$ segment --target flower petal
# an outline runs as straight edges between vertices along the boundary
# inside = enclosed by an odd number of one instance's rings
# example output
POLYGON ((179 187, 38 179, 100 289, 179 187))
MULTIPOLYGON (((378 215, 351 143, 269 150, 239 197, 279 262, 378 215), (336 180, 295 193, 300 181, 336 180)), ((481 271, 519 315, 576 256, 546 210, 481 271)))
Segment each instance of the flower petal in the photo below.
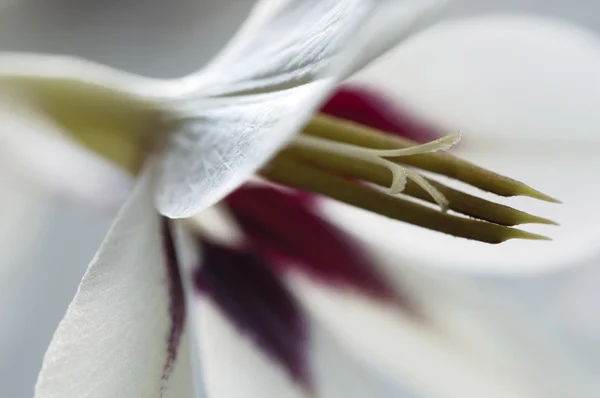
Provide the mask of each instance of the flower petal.
MULTIPOLYGON (((233 324, 239 330, 249 338, 287 373, 291 379, 301 387, 311 389, 311 382, 306 355, 307 330, 301 309, 291 295, 260 257, 249 252, 239 251, 204 241, 202 249, 203 264, 194 275, 194 283, 196 290, 210 299, 233 324)), ((210 374, 210 362, 205 370, 210 374)), ((214 331, 204 331, 203 333, 214 333, 214 331)))
POLYGON ((3 166, 60 194, 90 203, 100 207, 113 208, 122 204, 132 185, 131 178, 111 164, 73 143, 69 138, 62 135, 62 130, 50 120, 32 110, 21 107, 17 104, 8 103, 5 98, 0 98, 0 118, 2 122, 0 129, 0 154, 3 158, 3 166))
POLYGON ((81 275, 77 276, 76 268, 62 265, 59 271, 50 260, 48 266, 40 269, 41 253, 51 255, 52 250, 47 250, 47 234, 57 208, 49 192, 14 169, 0 147, 0 292, 0 293, 0 317, 2 325, 0 329, 0 382, 5 396, 30 396, 41 359, 52 333, 66 306, 72 293, 60 294, 69 288, 75 288, 81 275), (70 280, 59 279, 64 273, 76 276, 70 280), (58 293, 53 287, 61 289, 58 293), (53 278, 49 283, 48 277, 53 278))
POLYGON ((0 226, 0 290, 4 290, 11 279, 11 275, 22 263, 32 245, 36 244, 42 233, 44 225, 48 220, 52 207, 49 203, 50 197, 49 193, 22 175, 8 160, 2 147, 0 151, 0 181, 2 181, 0 188, 0 218, 2 222, 0 226))
MULTIPOLYGON (((45 137, 49 135, 59 136, 70 145, 85 148, 61 149, 57 143, 44 150, 44 159, 61 159, 62 153, 79 153, 78 159, 65 159, 85 162, 84 155, 90 157, 88 150, 121 168, 134 174, 139 173, 149 148, 152 148, 158 134, 162 133, 159 123, 165 103, 181 95, 181 86, 168 80, 157 80, 128 73, 83 59, 68 56, 4 52, 0 51, 0 105, 14 111, 26 128, 40 130, 26 136, 29 140, 33 138, 43 142, 56 141, 56 137, 45 137)), ((22 144, 23 139, 12 137, 16 133, 12 130, 1 135, 0 140, 14 146, 16 142, 22 144)), ((31 152, 42 152, 41 148, 34 151, 21 144, 15 148, 27 155, 31 152)), ((33 161, 33 171, 45 175, 46 171, 36 166, 38 162, 33 161)), ((86 160, 91 164, 100 161, 86 160)))
POLYGON ((184 332, 183 302, 176 259, 167 229, 155 211, 150 193, 152 180, 146 174, 120 214, 84 277, 76 295, 58 329, 46 354, 36 388, 36 397, 159 397, 193 397, 190 360, 187 339, 184 332))
POLYGON ((472 145, 486 145, 527 144, 533 150, 549 145, 598 144, 597 127, 600 123, 600 116, 593 105, 600 100, 600 41, 597 34, 568 22, 546 17, 515 14, 480 16, 444 22, 413 37, 402 46, 401 50, 391 52, 386 58, 371 65, 356 76, 356 80, 382 87, 419 114, 443 126, 461 130, 472 145), (544 128, 539 127, 543 120, 544 128))
POLYGON ((296 87, 311 82, 331 78, 338 81, 360 69, 417 30, 433 16, 448 1, 444 0, 304 0, 300 1, 286 0, 261 0, 253 9, 248 19, 227 47, 204 69, 187 79, 205 82, 204 91, 212 96, 232 95, 241 93, 264 92, 296 87))
POLYGON ((600 369, 600 313, 595 309, 600 295, 598 288, 600 284, 600 267, 597 261, 593 260, 570 269, 541 276, 534 278, 524 278, 516 282, 510 279, 496 284, 497 280, 492 280, 492 286, 503 292, 507 300, 514 300, 522 311, 529 317, 536 321, 542 327, 554 330, 578 355, 578 359, 587 364, 588 369, 600 369))
POLYGON ((358 69, 413 32, 441 2, 436 0, 315 0, 271 2, 265 0, 231 46, 201 73, 188 77, 187 86, 198 87, 197 101, 193 97, 183 104, 169 148, 165 156, 157 194, 158 207, 163 214, 174 218, 190 216, 218 201, 242 183, 297 131, 328 93, 341 79, 358 69))
POLYGON ((205 389, 208 397, 248 398, 255 397, 307 398, 317 396, 321 398, 354 397, 358 398, 382 396, 368 370, 359 365, 355 358, 344 353, 339 346, 317 322, 305 314, 294 298, 262 257, 250 251, 234 249, 203 240, 201 253, 196 253, 202 258, 200 267, 191 267, 188 275, 193 282, 192 313, 198 327, 198 343, 201 353, 205 389))
POLYGON ((287 279, 296 294, 319 322, 332 331, 344 347, 354 351, 367 363, 397 381, 401 381, 419 394, 444 398, 487 396, 497 398, 569 397, 574 396, 591 398, 597 394, 597 382, 592 370, 576 360, 546 331, 536 327, 530 328, 527 319, 512 316, 505 308, 479 294, 473 287, 443 275, 414 269, 396 256, 390 256, 383 265, 389 278, 404 294, 408 293, 423 314, 422 319, 417 319, 389 304, 349 292, 336 291, 297 276, 287 279))

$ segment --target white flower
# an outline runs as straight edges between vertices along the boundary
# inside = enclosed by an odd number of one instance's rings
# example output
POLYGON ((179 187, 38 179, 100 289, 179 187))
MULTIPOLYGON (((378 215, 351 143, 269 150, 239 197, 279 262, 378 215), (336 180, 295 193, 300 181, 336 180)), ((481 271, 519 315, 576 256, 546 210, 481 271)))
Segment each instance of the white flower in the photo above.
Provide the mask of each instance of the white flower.
MULTIPOLYGON (((589 390, 574 364, 548 341, 510 327, 503 314, 443 276, 432 277, 411 269, 382 266, 373 272, 390 277, 375 281, 393 290, 389 302, 310 279, 304 273, 282 272, 275 277, 247 271, 261 264, 239 246, 234 250, 210 242, 218 228, 201 214, 203 233, 194 232, 195 218, 175 224, 160 215, 184 219, 208 208, 244 182, 295 134, 337 83, 410 33, 436 3, 420 1, 307 1, 262 1, 233 43, 202 71, 180 79, 160 81, 125 74, 90 62, 63 57, 16 54, 0 54, 0 86, 13 106, 35 115, 131 171, 139 172, 140 141, 151 151, 157 149, 156 161, 146 165, 135 188, 89 268, 47 352, 36 388, 36 397, 192 397, 199 373, 193 365, 196 352, 201 359, 206 393, 211 397, 368 397, 381 395, 371 377, 372 367, 420 393, 449 398, 479 396, 493 392, 498 398, 583 396, 589 390), (548 362, 542 369, 531 366, 539 361, 548 362), (408 291, 409 306, 402 299, 408 291)), ((387 156, 407 153, 383 151, 358 159, 378 164, 387 156)), ((393 168, 395 189, 411 172, 393 168)), ((433 213, 445 221, 451 217, 433 213)))

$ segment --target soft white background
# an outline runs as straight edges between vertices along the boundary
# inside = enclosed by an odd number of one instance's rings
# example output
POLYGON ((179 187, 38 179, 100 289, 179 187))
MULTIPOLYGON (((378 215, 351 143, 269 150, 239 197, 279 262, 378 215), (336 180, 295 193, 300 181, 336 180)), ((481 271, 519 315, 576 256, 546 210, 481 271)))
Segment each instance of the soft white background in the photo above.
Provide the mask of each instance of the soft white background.
MULTIPOLYGON (((251 2, 240 0, 104 0, 16 0, 17 6, 0 8, 0 50, 30 50, 73 53, 131 70, 157 76, 174 76, 192 70, 213 54, 244 17, 251 2)), ((95 213, 81 205, 53 198, 48 213, 47 230, 44 239, 34 239, 38 243, 27 250, 19 269, 11 273, 12 279, 0 286, 0 390, 3 397, 26 398, 30 396, 44 350, 82 275, 115 213, 95 213)), ((584 351, 594 342, 593 336, 600 334, 600 318, 578 325, 552 314, 582 311, 587 315, 600 299, 600 293, 592 295, 600 281, 600 276, 582 272, 534 278, 481 277, 482 282, 505 295, 508 299, 518 301, 524 311, 550 327, 559 326, 567 339, 584 351), (573 291, 582 289, 590 297, 586 298, 579 294, 577 304, 570 303, 574 296, 573 291)), ((523 11, 559 16, 600 32, 600 4, 595 0, 456 0, 445 18, 495 11, 523 11)), ((18 238, 25 241, 32 236, 18 238)))

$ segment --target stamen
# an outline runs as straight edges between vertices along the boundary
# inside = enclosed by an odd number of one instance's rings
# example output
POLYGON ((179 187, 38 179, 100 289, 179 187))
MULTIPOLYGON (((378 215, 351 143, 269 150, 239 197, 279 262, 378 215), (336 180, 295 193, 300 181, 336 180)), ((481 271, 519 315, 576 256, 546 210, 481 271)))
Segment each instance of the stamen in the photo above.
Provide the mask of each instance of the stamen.
POLYGON ((297 188, 321 194, 357 207, 418 226, 456 236, 488 243, 500 243, 510 239, 550 240, 544 236, 505 226, 443 213, 422 205, 397 197, 388 195, 384 193, 335 175, 314 166, 289 152, 284 152, 275 157, 271 162, 261 173, 264 177, 276 182, 297 188))
POLYGON ((379 159, 382 165, 386 167, 391 171, 392 175, 392 180, 388 188, 388 192, 391 194, 398 194, 404 190, 407 182, 407 170, 403 167, 386 161, 381 159, 379 159))
POLYGON ((431 184, 423 177, 414 171, 409 169, 407 169, 408 176, 419 186, 429 194, 432 199, 441 207, 443 211, 447 211, 449 204, 448 199, 436 188, 431 184))
POLYGON ((456 236, 488 243, 498 243, 511 239, 549 240, 549 238, 510 227, 515 225, 528 223, 557 224, 550 220, 536 216, 459 191, 425 177, 404 165, 408 164, 422 169, 445 175, 491 192, 506 196, 525 195, 548 201, 555 200, 517 181, 491 172, 450 155, 431 152, 447 149, 459 140, 461 134, 455 134, 421 145, 359 125, 330 117, 318 116, 311 121, 300 136, 281 152, 260 172, 262 176, 272 181, 329 197, 366 210, 422 227, 456 236), (414 198, 437 204, 444 210, 450 209, 475 219, 440 212, 427 206, 396 196, 389 195, 356 180, 360 180, 388 188, 389 193, 396 194, 401 192, 414 198))
POLYGON ((460 132, 457 132, 423 144, 413 146, 406 148, 385 150, 377 149, 365 149, 373 152, 382 157, 398 157, 407 156, 439 151, 444 151, 449 149, 460 141, 461 136, 460 132))
POLYGON ((440 207, 442 211, 446 211, 448 207, 448 202, 444 195, 434 187, 424 178, 414 171, 400 165, 384 158, 390 156, 396 157, 420 154, 434 151, 447 149, 456 143, 460 138, 460 134, 453 134, 422 145, 417 145, 413 147, 393 150, 382 150, 367 148, 345 143, 308 135, 300 134, 295 139, 292 145, 302 148, 312 149, 332 154, 337 154, 349 158, 387 167, 392 172, 392 181, 388 189, 391 194, 397 194, 401 192, 405 189, 407 178, 411 179, 429 193, 434 200, 440 207))
MULTIPOLYGON (((527 196, 549 202, 559 203, 561 202, 520 182, 485 169, 446 153, 422 153, 416 156, 405 155, 400 159, 389 159, 395 163, 400 163, 450 177, 486 191, 502 196, 527 196)), ((403 138, 387 134, 372 128, 329 116, 320 115, 313 118, 304 130, 305 134, 352 145, 382 150, 394 150, 414 147, 417 143, 403 138)))
MULTIPOLYGON (((509 226, 532 223, 557 225, 553 221, 533 215, 465 193, 430 179, 424 179, 448 200, 448 208, 464 215, 502 225, 509 226)), ((292 156, 310 164, 322 170, 375 184, 379 186, 386 187, 393 183, 387 166, 377 165, 367 162, 350 158, 340 155, 305 147, 297 147, 291 146, 280 154, 286 157, 292 156)), ((408 181, 402 193, 421 200, 434 203, 431 193, 426 191, 424 187, 416 183, 414 179, 412 181, 408 181)))

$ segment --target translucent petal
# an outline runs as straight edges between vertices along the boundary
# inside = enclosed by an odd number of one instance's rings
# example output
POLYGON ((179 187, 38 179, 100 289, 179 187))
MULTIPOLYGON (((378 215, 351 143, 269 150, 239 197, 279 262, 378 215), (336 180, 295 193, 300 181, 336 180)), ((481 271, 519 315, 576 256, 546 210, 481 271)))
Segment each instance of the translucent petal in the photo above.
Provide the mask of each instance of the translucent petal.
POLYGON ((338 82, 413 32, 441 2, 433 0, 344 0, 316 0, 272 2, 265 0, 247 26, 229 48, 202 72, 184 79, 183 86, 202 88, 180 107, 180 119, 174 121, 177 127, 164 160, 157 195, 157 203, 161 212, 170 217, 186 217, 210 206, 236 187, 261 165, 297 131, 338 82))
MULTIPOLYGON (((199 315, 199 321, 202 326, 199 338, 202 352, 203 366, 205 371, 204 378, 208 397, 255 398, 265 397, 296 398, 309 398, 313 396, 290 381, 278 366, 270 360, 233 327, 226 318, 207 302, 198 302, 196 310, 199 315)), ((380 397, 384 396, 377 385, 368 377, 372 370, 358 364, 356 359, 344 352, 336 341, 317 323, 311 322, 310 346, 309 351, 310 363, 314 373, 314 388, 318 397, 327 398, 347 397, 351 398, 380 397)))
POLYGON ((4 290, 11 282, 11 274, 17 270, 27 258, 32 244, 36 244, 41 237, 52 208, 48 192, 26 178, 7 161, 4 151, 0 149, 0 200, 0 217, 3 221, 0 225, 0 290, 4 290))
POLYGON ((357 74, 356 79, 380 86, 418 113, 448 130, 459 129, 465 134, 461 146, 478 145, 528 145, 533 150, 549 145, 557 146, 598 143, 597 127, 600 123, 600 117, 594 104, 600 101, 600 40, 595 33, 567 22, 551 18, 516 14, 480 16, 444 22, 414 36, 400 48, 357 74))
POLYGON ((84 277, 76 295, 59 326, 47 351, 36 388, 36 397, 150 397, 193 397, 189 351, 183 320, 180 315, 183 308, 183 295, 178 299, 175 292, 179 282, 165 236, 161 231, 160 216, 155 212, 150 192, 151 180, 145 175, 121 212, 84 277))
POLYGON ((2 167, 42 186, 67 197, 85 201, 101 207, 111 207, 121 205, 132 185, 132 179, 121 170, 108 162, 74 143, 69 137, 62 136, 62 129, 43 115, 14 103, 9 103, 0 97, 0 118, 2 122, 0 129, 0 155, 3 159, 2 167))
MULTIPOLYGON (((533 320, 543 328, 550 329, 564 340, 565 344, 575 352, 581 362, 587 364, 587 369, 600 369, 600 315, 596 309, 596 304, 600 296, 598 288, 600 281, 600 263, 595 259, 591 258, 589 262, 580 264, 570 269, 538 276, 534 278, 522 278, 516 281, 510 279, 503 281, 491 280, 491 287, 499 291, 505 300, 514 302, 525 316, 533 320)), ((596 392, 600 388, 596 385, 596 392)))
POLYGON ((288 282, 312 314, 339 338, 345 347, 357 353, 370 365, 384 373, 397 382, 424 396, 451 398, 486 396, 495 398, 592 397, 597 394, 597 382, 592 369, 586 367, 587 363, 579 361, 558 341, 524 317, 517 316, 489 298, 482 295, 470 285, 440 273, 430 273, 423 267, 417 270, 400 257, 379 252, 382 268, 404 295, 408 294, 421 316, 416 317, 389 302, 374 300, 347 290, 339 290, 329 285, 322 285, 300 275, 288 275, 288 282))

